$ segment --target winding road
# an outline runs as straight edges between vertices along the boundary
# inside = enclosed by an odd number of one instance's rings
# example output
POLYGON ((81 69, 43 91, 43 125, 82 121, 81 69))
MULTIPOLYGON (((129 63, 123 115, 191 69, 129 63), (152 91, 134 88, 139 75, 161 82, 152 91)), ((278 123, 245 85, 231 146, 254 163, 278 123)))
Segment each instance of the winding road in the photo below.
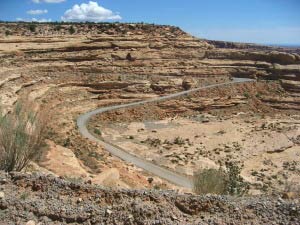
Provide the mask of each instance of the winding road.
POLYGON ((127 108, 131 107, 155 102, 159 102, 175 98, 193 93, 200 90, 221 86, 233 84, 238 83, 253 82, 255 80, 244 78, 233 78, 233 80, 229 82, 210 85, 176 93, 165 96, 132 103, 118 105, 99 108, 81 115, 77 120, 77 125, 80 132, 83 136, 89 139, 98 143, 102 146, 109 152, 113 155, 125 161, 133 164, 138 167, 143 169, 170 182, 176 185, 187 188, 192 188, 193 184, 191 179, 183 175, 179 174, 138 157, 131 154, 119 147, 112 144, 107 141, 100 140, 91 134, 88 130, 86 126, 87 123, 92 116, 106 112, 122 108, 127 108))

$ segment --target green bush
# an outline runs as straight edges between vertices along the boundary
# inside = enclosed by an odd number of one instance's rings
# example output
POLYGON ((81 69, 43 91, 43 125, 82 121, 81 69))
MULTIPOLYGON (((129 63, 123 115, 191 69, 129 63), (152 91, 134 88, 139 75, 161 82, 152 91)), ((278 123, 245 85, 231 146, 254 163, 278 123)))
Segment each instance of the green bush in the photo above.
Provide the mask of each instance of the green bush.
POLYGON ((10 113, 5 115, 0 112, 0 170, 9 171, 21 171, 30 161, 39 157, 43 148, 43 135, 45 132, 46 122, 45 117, 42 116, 42 113, 38 113, 32 110, 33 106, 28 103, 23 102, 23 103, 18 102, 15 107, 10 113))
POLYGON ((179 145, 183 145, 185 143, 184 139, 181 138, 181 137, 177 137, 175 138, 173 143, 179 145))
POLYGON ((60 25, 56 25, 54 28, 55 31, 60 31, 62 28, 62 26, 60 25))
POLYGON ((195 193, 200 194, 209 194, 207 193, 213 194, 232 195, 241 196, 247 193, 249 189, 249 184, 245 182, 241 176, 240 177, 241 168, 234 163, 228 162, 225 170, 221 168, 219 169, 205 169, 198 171, 194 174, 194 189, 195 193))
POLYGON ((7 36, 11 35, 11 33, 8 29, 7 31, 6 29, 5 34, 7 36))
POLYGON ((246 182, 244 180, 240 175, 241 169, 236 163, 232 162, 228 162, 227 164, 226 162, 226 168, 227 178, 228 178, 226 190, 227 190, 227 194, 241 196, 247 193, 249 189, 249 184, 246 182))
POLYGON ((218 169, 204 169, 199 171, 194 174, 194 189, 195 193, 200 194, 209 194, 207 193, 216 194, 225 194, 226 192, 226 184, 227 180, 226 178, 227 174, 222 169, 216 170, 218 169))
POLYGON ((29 26, 29 30, 34 33, 35 31, 36 33, 36 24, 30 24, 29 26))
POLYGON ((95 128, 94 131, 94 133, 100 136, 102 135, 101 131, 97 128, 95 128))
POLYGON ((249 98, 250 96, 251 95, 247 92, 244 92, 244 97, 249 98))
POLYGON ((69 33, 72 34, 74 34, 76 31, 74 27, 75 26, 71 26, 69 29, 69 33))

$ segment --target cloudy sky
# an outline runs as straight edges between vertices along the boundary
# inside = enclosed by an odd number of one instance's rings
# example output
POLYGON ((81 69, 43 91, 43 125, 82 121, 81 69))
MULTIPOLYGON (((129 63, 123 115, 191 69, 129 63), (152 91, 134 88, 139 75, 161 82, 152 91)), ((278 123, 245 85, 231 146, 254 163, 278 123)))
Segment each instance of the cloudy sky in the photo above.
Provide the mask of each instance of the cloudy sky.
POLYGON ((95 21, 146 22, 160 24, 169 24, 179 26, 185 30, 197 36, 208 39, 275 44, 300 44, 300 0, 188 0, 93 0, 0 0, 0 20, 16 21, 16 20, 45 22, 46 21, 95 21))

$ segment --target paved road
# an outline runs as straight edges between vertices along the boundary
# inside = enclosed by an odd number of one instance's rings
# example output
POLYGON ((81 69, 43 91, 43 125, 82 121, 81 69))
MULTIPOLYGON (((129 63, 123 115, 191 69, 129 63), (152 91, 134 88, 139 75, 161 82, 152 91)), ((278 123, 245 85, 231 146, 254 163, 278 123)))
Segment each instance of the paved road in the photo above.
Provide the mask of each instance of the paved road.
POLYGON ((107 141, 103 141, 93 136, 88 130, 86 126, 87 123, 92 116, 106 112, 122 108, 126 108, 141 105, 148 103, 158 102, 167 100, 190 94, 191 93, 201 90, 215 87, 237 83, 251 82, 255 80, 243 78, 234 78, 232 81, 224 83, 210 85, 193 89, 172 94, 165 96, 147 100, 125 104, 119 105, 100 108, 86 113, 80 116, 77 120, 78 129, 83 136, 89 139, 98 143, 102 146, 113 155, 125 161, 133 164, 138 167, 143 169, 172 183, 182 187, 189 188, 193 188, 192 180, 185 176, 174 172, 138 157, 131 154, 124 150, 119 147, 112 144, 107 141))

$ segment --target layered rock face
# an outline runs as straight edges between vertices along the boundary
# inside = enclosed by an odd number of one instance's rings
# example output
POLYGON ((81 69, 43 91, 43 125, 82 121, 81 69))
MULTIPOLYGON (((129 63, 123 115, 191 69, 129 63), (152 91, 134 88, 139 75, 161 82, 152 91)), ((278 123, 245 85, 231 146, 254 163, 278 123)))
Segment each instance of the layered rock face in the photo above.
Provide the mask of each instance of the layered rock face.
MULTIPOLYGON (((77 70, 88 72, 95 72, 107 74, 122 74, 127 73, 141 75, 169 75, 202 77, 211 76, 231 76, 256 77, 268 79, 300 80, 300 58, 298 49, 292 49, 276 48, 257 45, 210 41, 196 38, 175 27, 137 24, 103 24, 53 25, 39 24, 35 25, 34 32, 30 31, 32 25, 26 24, 2 24, 0 25, 1 43, 1 65, 6 66, 10 61, 19 64, 33 64, 45 67, 45 63, 61 67, 58 62, 75 66, 77 70), (76 32, 72 35, 68 34, 70 27, 75 27, 76 32), (7 30, 11 35, 4 37, 7 30)), ((48 68, 57 69, 49 66, 48 68)))
MULTIPOLYGON (((299 97, 300 63, 299 49, 292 49, 278 48, 249 44, 244 44, 206 40, 193 37, 176 27, 141 24, 52 24, 1 23, 0 28, 0 33, 2 37, 0 41, 0 66, 6 67, 16 66, 30 69, 31 73, 63 74, 65 77, 75 73, 85 75, 99 74, 113 76, 135 75, 154 78, 155 76, 176 77, 193 77, 197 79, 227 79, 231 76, 281 80, 285 89, 293 92, 294 97, 299 97), (71 27, 76 31, 71 35, 71 27)), ((154 84, 153 87, 159 90, 164 88, 154 84)), ((185 83, 184 85, 191 86, 185 83)))

